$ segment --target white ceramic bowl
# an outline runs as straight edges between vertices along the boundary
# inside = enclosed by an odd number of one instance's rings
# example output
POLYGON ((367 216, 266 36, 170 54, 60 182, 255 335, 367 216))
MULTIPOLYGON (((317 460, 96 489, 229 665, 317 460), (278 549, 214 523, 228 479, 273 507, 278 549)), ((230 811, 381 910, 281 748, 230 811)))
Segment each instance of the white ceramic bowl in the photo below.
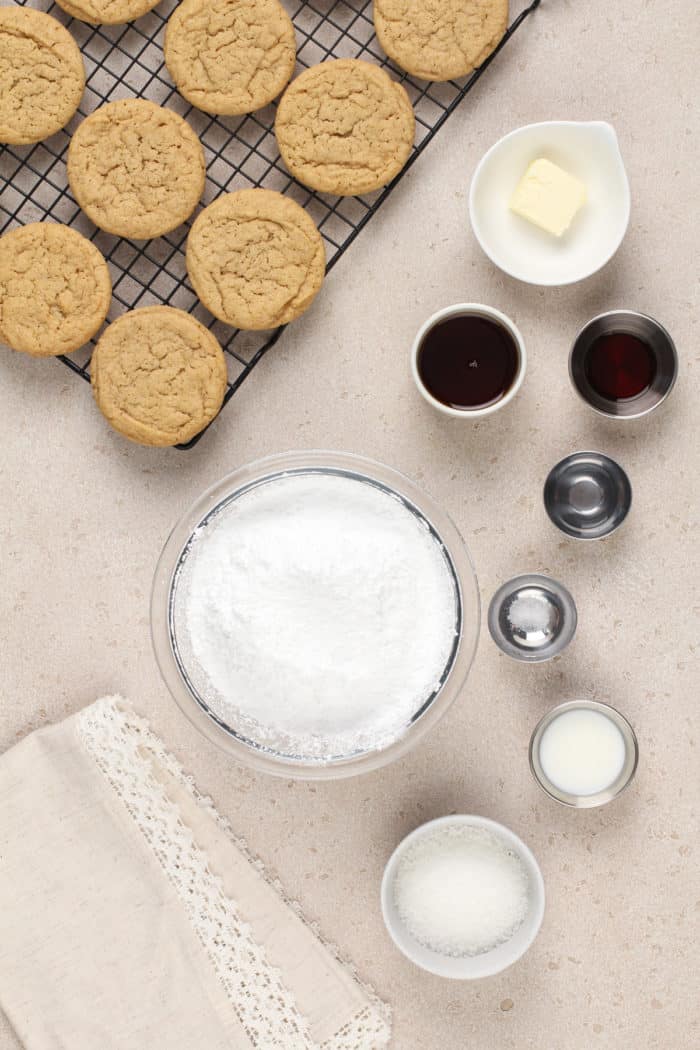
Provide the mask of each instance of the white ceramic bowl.
POLYGON ((446 307, 436 312, 427 319, 418 331, 411 348, 411 367, 413 379, 418 390, 427 402, 437 410, 449 416, 469 420, 475 420, 495 413, 509 403, 517 394, 524 380, 527 360, 525 346, 521 333, 514 323, 502 312, 492 307, 476 303, 461 303, 446 307), (466 315, 483 317, 497 322, 510 333, 517 347, 519 359, 518 369, 512 385, 503 397, 494 403, 482 408, 468 408, 460 409, 449 406, 434 397, 423 382, 418 365, 419 351, 427 333, 437 324, 451 317, 466 315))
POLYGON ((538 933, 544 916, 545 898, 544 882, 538 863, 529 848, 508 828, 490 819, 473 815, 457 815, 443 817, 423 824, 407 836, 397 847, 386 866, 381 887, 381 904, 384 921, 391 938, 402 953, 417 966, 438 976, 454 979, 469 980, 495 975, 513 964, 528 950, 538 933), (402 923, 396 908, 393 891, 398 865, 408 845, 439 827, 456 825, 486 828, 499 837, 520 857, 529 878, 529 908, 524 921, 512 938, 489 951, 476 956, 457 958, 443 955, 424 946, 413 938, 402 923))
POLYGON ((630 189, 616 134, 611 125, 604 122, 551 121, 528 125, 514 130, 495 144, 480 161, 471 183, 469 205, 472 228, 483 250, 501 270, 522 281, 543 286, 565 285, 585 279, 607 263, 621 244, 629 222, 630 210, 630 189), (531 162, 540 157, 546 157, 586 184, 588 199, 562 238, 556 238, 509 210, 508 204, 515 187, 531 162))

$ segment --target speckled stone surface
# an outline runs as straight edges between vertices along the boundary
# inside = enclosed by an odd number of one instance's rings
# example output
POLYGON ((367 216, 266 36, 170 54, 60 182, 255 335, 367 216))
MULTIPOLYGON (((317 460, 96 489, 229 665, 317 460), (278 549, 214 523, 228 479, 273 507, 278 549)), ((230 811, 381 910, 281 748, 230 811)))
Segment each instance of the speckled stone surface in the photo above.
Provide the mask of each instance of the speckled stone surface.
MULTIPOLYGON (((394 1008, 396 1050, 626 1050, 689 1050, 700 1045, 697 986, 699 777, 696 715, 698 684, 699 365, 696 287, 697 123, 695 89, 697 14, 693 0, 544 0, 541 10, 510 44, 331 276, 311 310, 287 332, 193 453, 151 450, 130 445, 109 430, 92 403, 89 389, 59 364, 2 352, 0 391, 4 511, 1 528, 3 690, 0 747, 110 691, 127 693, 237 828, 394 1008), (467 691, 420 748, 391 768, 355 781, 309 786, 264 778, 237 767, 189 728, 160 682, 148 636, 148 597, 154 563, 172 523, 203 488, 245 461, 283 449, 320 446, 345 449, 382 459, 420 481, 453 515, 471 547, 485 602, 503 580, 519 572, 548 572, 572 589, 581 619, 574 644, 554 663, 522 667, 498 652, 484 629, 467 691), (477 160, 498 137, 519 124, 549 118, 608 119, 616 126, 632 184, 633 212, 629 234, 614 262, 580 286, 550 291, 521 285, 499 274, 478 249, 468 225, 467 190, 477 160), (533 847, 545 876, 549 904, 540 936, 527 956, 505 974, 471 985, 450 984, 416 970, 395 951, 382 927, 377 894, 384 863, 400 837, 425 819, 454 811, 483 813, 507 824, 533 847), (407 355, 414 331, 431 311, 458 300, 481 300, 510 313, 524 334, 530 358, 525 386, 508 410, 475 426, 438 418, 412 388, 407 355), (599 419, 575 398, 565 367, 571 338, 587 317, 612 307, 640 308, 658 317, 675 335, 682 363, 679 384, 667 404, 645 422, 622 426, 599 419), (608 699, 628 715, 640 735, 641 763, 634 787, 606 810, 570 813, 541 795, 527 771, 527 740, 536 721, 555 702, 575 695, 608 699), (566 452, 589 446, 618 457, 631 476, 635 503, 625 527, 604 543, 581 545, 558 534, 546 519, 539 494, 548 468, 566 452)), ((16 1046, 9 1030, 0 1024, 1 1050, 16 1046)))

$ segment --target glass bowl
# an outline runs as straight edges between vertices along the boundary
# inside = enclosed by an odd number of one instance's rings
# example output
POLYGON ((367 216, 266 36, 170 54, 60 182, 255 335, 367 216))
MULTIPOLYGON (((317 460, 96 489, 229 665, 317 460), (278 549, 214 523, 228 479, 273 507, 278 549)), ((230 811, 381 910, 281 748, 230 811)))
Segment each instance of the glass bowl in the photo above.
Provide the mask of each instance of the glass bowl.
POLYGON ((178 521, 167 540, 157 564, 151 596, 151 631, 155 656, 164 681, 179 707, 197 729, 241 763, 263 772, 296 779, 335 779, 372 771, 402 756, 434 726, 456 699, 464 685, 476 651, 480 621, 480 600, 475 572, 466 546, 449 516, 408 478, 383 464, 347 453, 320 451, 299 451, 275 455, 243 466, 208 489, 178 521), (290 756, 249 738, 216 715, 193 687, 180 660, 174 628, 174 597, 179 573, 195 530, 243 492, 282 475, 326 473, 363 481, 395 496, 425 523, 439 543, 454 580, 457 612, 455 644, 439 685, 395 736, 377 747, 330 759, 290 756))
POLYGON ((614 800, 628 787, 634 778, 639 760, 639 747, 635 731, 625 716, 608 704, 590 700, 573 700, 559 704, 544 715, 533 731, 529 747, 529 762, 532 775, 544 792, 553 800, 565 806, 578 809, 595 808, 614 800), (604 788, 591 794, 574 794, 561 788, 547 776, 540 758, 540 743, 547 728, 562 714, 575 710, 586 710, 596 712, 608 718, 618 729, 624 742, 625 755, 624 762, 617 777, 604 788))

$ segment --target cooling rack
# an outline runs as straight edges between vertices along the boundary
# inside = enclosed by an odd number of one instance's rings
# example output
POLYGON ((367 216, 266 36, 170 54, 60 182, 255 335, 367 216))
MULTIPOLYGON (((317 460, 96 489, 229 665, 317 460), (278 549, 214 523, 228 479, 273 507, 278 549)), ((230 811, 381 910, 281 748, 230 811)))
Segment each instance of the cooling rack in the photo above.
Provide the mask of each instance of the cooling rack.
MULTIPOLYGON (((406 87, 417 117, 415 146, 402 172, 383 190, 357 197, 337 197, 310 191, 290 177, 279 156, 274 135, 274 105, 242 118, 213 117, 190 106, 177 92, 164 65, 162 45, 165 25, 178 0, 163 0, 157 8, 131 24, 94 27, 70 18, 57 4, 39 2, 28 5, 47 11, 69 28, 84 56, 88 83, 79 111, 65 130, 34 146, 0 146, 0 233, 19 225, 46 219, 69 224, 91 239, 107 258, 113 282, 113 298, 108 321, 135 307, 164 303, 190 312, 215 333, 227 355, 228 377, 225 406, 264 355, 278 340, 284 328, 260 333, 240 332, 214 319, 198 301, 188 283, 185 265, 185 244, 190 222, 165 236, 144 242, 134 242, 96 230, 74 201, 66 180, 66 156, 70 135, 81 119, 106 102, 140 95, 183 115, 202 140, 207 162, 207 180, 201 205, 206 205, 223 192, 259 186, 284 192, 306 208, 316 222, 325 242, 329 271, 336 263, 517 29, 541 2, 532 0, 513 20, 496 49, 480 68, 464 80, 441 83, 420 82, 404 73, 383 55, 373 31, 371 0, 294 0, 285 3, 297 30, 298 70, 331 58, 360 57, 379 64, 406 87)), ((61 361, 78 376, 88 381, 93 342, 61 361)), ((182 447, 190 448, 201 438, 201 434, 182 447)))

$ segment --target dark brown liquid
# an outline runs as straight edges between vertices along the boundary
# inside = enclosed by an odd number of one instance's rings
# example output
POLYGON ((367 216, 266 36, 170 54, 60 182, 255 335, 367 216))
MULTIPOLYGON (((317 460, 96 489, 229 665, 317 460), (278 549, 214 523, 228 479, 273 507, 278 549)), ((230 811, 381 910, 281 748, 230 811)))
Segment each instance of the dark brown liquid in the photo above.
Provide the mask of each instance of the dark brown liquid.
POLYGON ((627 333, 612 333, 601 336, 592 343, 587 353, 584 366, 587 381, 596 393, 605 399, 613 401, 627 400, 638 396, 650 387, 656 374, 656 359, 649 345, 637 337, 627 333))
POLYGON ((519 364, 519 352, 513 337, 501 324, 487 318, 471 315, 449 317, 428 331, 419 349, 417 364, 421 379, 432 396, 447 406, 458 409, 485 408, 499 401, 511 387, 517 375, 519 364))

